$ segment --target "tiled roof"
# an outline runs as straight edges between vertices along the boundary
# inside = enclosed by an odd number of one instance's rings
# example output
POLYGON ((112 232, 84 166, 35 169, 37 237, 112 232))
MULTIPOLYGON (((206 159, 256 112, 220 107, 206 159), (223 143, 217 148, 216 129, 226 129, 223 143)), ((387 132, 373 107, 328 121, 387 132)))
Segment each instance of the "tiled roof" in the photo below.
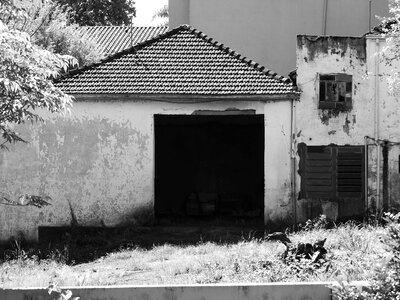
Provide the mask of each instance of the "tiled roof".
POLYGON ((298 92, 289 80, 267 69, 208 37, 201 32, 186 25, 181 26, 109 57, 101 62, 73 71, 62 78, 55 84, 65 92, 72 94, 134 94, 205 95, 223 96, 228 95, 251 95, 286 96, 297 96, 298 92))
POLYGON ((80 26, 77 30, 80 35, 84 38, 93 41, 97 46, 99 52, 107 56, 121 51, 139 43, 155 37, 168 31, 168 27, 166 26, 155 27, 149 26, 145 27, 115 26, 80 26))

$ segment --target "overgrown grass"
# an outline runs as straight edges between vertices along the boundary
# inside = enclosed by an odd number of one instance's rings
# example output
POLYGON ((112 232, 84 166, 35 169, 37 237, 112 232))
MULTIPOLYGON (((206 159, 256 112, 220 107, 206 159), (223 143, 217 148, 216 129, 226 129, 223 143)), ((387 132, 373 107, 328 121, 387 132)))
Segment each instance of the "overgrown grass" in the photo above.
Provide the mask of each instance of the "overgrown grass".
POLYGON ((195 245, 184 246, 168 245, 156 246, 147 250, 133 246, 129 248, 111 253, 92 262, 70 266, 56 255, 56 259, 40 259, 24 256, 0 263, 0 287, 21 287, 46 286, 51 282, 58 282, 60 286, 72 285, 153 284, 178 284, 237 282, 315 281, 338 281, 367 280, 372 279, 376 265, 385 265, 391 256, 389 249, 381 242, 380 237, 384 230, 382 226, 358 225, 352 222, 330 229, 318 229, 304 230, 288 235, 293 242, 313 242, 327 237, 325 246, 328 251, 325 261, 315 265, 308 260, 286 263, 281 259, 285 248, 283 244, 250 237, 236 243, 229 244, 209 242, 201 242, 195 245))

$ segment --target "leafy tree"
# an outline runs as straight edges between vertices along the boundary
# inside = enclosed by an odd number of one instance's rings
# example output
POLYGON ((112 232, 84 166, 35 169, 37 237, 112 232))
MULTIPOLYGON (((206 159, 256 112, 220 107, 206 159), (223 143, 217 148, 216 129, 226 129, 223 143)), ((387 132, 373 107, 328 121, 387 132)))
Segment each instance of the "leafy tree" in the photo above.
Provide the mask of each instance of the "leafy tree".
POLYGON ((36 109, 42 108, 54 113, 68 111, 72 103, 72 98, 64 93, 58 88, 54 86, 51 79, 57 77, 60 71, 66 71, 69 66, 76 64, 76 60, 70 56, 54 54, 32 43, 29 34, 18 29, 14 25, 24 23, 27 17, 25 12, 15 7, 10 0, 0 0, 0 122, 0 148, 6 148, 7 144, 25 140, 15 131, 15 125, 30 121, 34 122, 42 119, 36 109))
MULTIPOLYGON (((389 0, 389 12, 391 16, 386 18, 381 18, 382 25, 377 28, 386 38, 386 45, 382 50, 380 54, 382 58, 386 64, 391 65, 395 62, 400 61, 400 0, 389 0)), ((399 70, 394 68, 392 72, 388 75, 389 90, 393 95, 398 96, 400 95, 400 74, 399 70)))
POLYGON ((163 7, 156 11, 152 18, 153 20, 157 19, 161 19, 163 21, 159 24, 162 26, 168 26, 169 22, 169 12, 168 5, 164 5, 163 7))
POLYGON ((98 50, 94 42, 87 39, 82 39, 79 33, 79 25, 70 23, 70 12, 63 10, 59 4, 51 0, 19 0, 17 5, 26 11, 27 17, 18 27, 21 31, 27 32, 31 36, 31 41, 38 45, 43 47, 48 50, 57 54, 70 55, 76 58, 81 66, 99 61, 103 56, 98 50))
POLYGON ((70 10, 73 23, 89 26, 102 25, 127 25, 131 23, 131 18, 136 15, 136 10, 134 6, 134 2, 131 0, 55 0, 66 10, 70 10))

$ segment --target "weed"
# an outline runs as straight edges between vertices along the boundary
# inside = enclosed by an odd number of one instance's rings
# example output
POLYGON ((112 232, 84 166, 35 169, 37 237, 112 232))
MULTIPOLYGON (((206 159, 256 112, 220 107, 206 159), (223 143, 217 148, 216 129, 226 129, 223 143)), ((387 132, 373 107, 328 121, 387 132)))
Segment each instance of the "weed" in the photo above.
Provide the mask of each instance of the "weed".
POLYGON ((11 239, 10 242, 10 248, 8 249, 4 252, 4 256, 5 260, 11 260, 13 259, 24 260, 28 258, 27 252, 23 249, 22 245, 22 241, 19 239, 11 239))
POLYGON ((390 259, 384 264, 376 264, 375 266, 374 275, 370 281, 369 285, 362 288, 353 287, 342 283, 335 287, 334 290, 338 300, 347 300, 354 299, 358 300, 377 299, 399 299, 400 291, 400 222, 399 224, 400 214, 396 214, 386 213, 382 218, 388 222, 388 224, 381 238, 383 242, 390 252, 390 259))
POLYGON ((326 215, 323 215, 323 214, 318 217, 312 220, 308 219, 304 225, 300 224, 299 228, 302 230, 308 231, 312 230, 327 229, 331 227, 334 223, 328 221, 326 215))
POLYGON ((64 290, 59 287, 57 283, 52 283, 47 287, 47 291, 49 295, 53 294, 56 298, 52 298, 55 300, 78 300, 81 298, 79 297, 72 297, 72 291, 70 290, 64 290))

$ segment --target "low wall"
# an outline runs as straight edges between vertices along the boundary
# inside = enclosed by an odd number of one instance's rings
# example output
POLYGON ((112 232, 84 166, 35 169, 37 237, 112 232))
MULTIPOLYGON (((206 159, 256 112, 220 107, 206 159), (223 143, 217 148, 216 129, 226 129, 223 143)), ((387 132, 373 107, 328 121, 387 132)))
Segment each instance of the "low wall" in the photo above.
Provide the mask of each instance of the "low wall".
MULTIPOLYGON (((213 285, 192 285, 146 286, 113 286, 91 287, 66 287, 73 292, 73 297, 80 297, 81 300, 167 300, 231 300, 248 299, 275 300, 281 299, 290 300, 332 300, 331 290, 328 286, 333 283, 325 282, 319 282, 317 283, 278 283, 256 284, 235 284, 213 285)), ((45 289, 41 288, 28 288, 24 289, 0 289, 0 300, 45 300, 56 299, 54 294, 49 295, 45 289)))

